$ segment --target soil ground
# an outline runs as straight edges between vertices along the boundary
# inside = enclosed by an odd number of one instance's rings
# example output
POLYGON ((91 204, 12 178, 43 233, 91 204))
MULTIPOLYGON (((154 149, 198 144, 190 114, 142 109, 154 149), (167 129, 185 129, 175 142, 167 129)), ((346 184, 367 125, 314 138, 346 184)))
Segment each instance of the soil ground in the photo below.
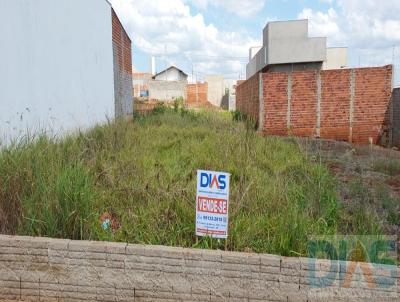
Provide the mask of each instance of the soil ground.
MULTIPOLYGON (((395 149, 389 149, 378 146, 360 146, 354 145, 344 142, 340 142, 329 140, 321 140, 301 138, 296 140, 300 147, 313 161, 320 162, 328 166, 331 172, 336 178, 339 198, 344 213, 349 216, 360 215, 359 220, 367 220, 377 228, 379 228, 383 234, 392 236, 399 236, 400 232, 400 152, 395 149)), ((354 226, 344 224, 338 227, 343 234, 348 234, 355 230, 354 226)), ((398 250, 400 251, 400 242, 398 237, 398 250)))

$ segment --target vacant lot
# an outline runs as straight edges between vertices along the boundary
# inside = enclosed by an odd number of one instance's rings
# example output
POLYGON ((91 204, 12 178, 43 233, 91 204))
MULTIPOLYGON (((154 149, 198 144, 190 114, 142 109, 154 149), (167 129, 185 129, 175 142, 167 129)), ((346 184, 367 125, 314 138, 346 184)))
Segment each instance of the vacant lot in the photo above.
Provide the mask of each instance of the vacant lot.
MULTIPOLYGON (((107 240, 189 247, 225 248, 222 241, 206 239, 196 240, 194 234, 196 169, 223 170, 232 174, 229 237, 227 244, 228 250, 263 252, 294 256, 306 255, 307 237, 311 235, 344 233, 361 234, 383 233, 388 225, 398 225, 396 207, 390 204, 392 214, 373 215, 373 210, 360 211, 366 191, 356 182, 352 193, 345 198, 339 184, 341 179, 334 166, 326 165, 318 148, 311 148, 295 139, 265 138, 254 133, 251 123, 234 122, 229 114, 206 112, 195 113, 184 110, 158 109, 154 114, 127 122, 119 122, 97 127, 88 132, 62 139, 37 138, 33 141, 21 142, 0 153, 0 231, 4 233, 46 236, 79 239, 107 240), (112 221, 109 230, 102 230, 101 219, 106 217, 112 221), (354 197, 357 206, 350 205, 354 197)), ((374 170, 388 169, 377 162, 374 170)), ((375 199, 374 205, 382 202, 375 199)))

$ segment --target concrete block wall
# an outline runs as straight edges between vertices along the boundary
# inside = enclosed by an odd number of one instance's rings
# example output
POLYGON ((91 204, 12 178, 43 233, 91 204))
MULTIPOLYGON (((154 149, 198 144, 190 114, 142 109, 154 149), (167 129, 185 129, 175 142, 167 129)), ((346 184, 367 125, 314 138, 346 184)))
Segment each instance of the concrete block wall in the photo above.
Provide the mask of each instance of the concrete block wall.
POLYGON ((117 118, 133 116, 133 95, 132 72, 131 40, 123 27, 114 10, 112 8, 112 39, 114 62, 114 83, 115 105, 115 117, 117 118))
POLYGON ((148 82, 149 92, 149 97, 151 100, 166 101, 173 101, 174 99, 181 98, 185 99, 187 95, 187 81, 165 81, 151 80, 148 82))
POLYGON ((195 84, 188 84, 187 87, 187 94, 186 103, 189 105, 196 105, 207 104, 208 102, 208 84, 206 83, 197 83, 195 84))
POLYGON ((224 97, 225 93, 224 77, 221 75, 207 75, 209 76, 205 76, 204 81, 208 83, 208 101, 215 106, 220 107, 224 97))
POLYGON ((387 144, 389 140, 391 93, 392 65, 383 67, 319 71, 315 70, 287 72, 268 72, 262 74, 262 86, 261 93, 263 106, 259 107, 253 96, 258 94, 257 87, 254 77, 240 85, 237 90, 237 102, 241 111, 257 118, 263 123, 260 129, 266 135, 289 135, 315 137, 347 141, 360 144, 367 144, 371 141, 375 144, 387 144))
POLYGON ((372 287, 364 280, 360 279, 360 272, 355 273, 353 282, 346 288, 340 286, 339 274, 330 287, 324 288, 311 287, 315 276, 326 275, 331 262, 320 260, 316 262, 306 258, 290 258, 261 254, 251 254, 154 246, 134 245, 119 243, 76 241, 41 238, 0 236, 0 301, 164 301, 295 301, 299 302, 328 301, 399 301, 399 268, 389 267, 398 273, 392 280, 395 285, 382 289, 372 287))

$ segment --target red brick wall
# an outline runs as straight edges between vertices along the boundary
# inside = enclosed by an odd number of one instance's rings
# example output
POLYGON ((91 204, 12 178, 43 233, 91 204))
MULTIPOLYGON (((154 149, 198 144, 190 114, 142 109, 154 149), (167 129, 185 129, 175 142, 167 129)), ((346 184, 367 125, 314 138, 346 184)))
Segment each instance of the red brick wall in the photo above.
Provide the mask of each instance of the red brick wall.
MULTIPOLYGON (((271 72, 263 74, 263 101, 264 123, 262 129, 263 133, 273 135, 318 136, 322 138, 349 141, 361 144, 368 144, 371 137, 373 143, 382 143, 387 140, 389 127, 392 71, 392 65, 383 67, 318 71, 313 70, 305 71, 296 71, 291 73, 271 72), (318 116, 318 106, 321 110, 318 116)), ((237 86, 237 108, 242 112, 257 117, 259 112, 258 101, 259 94, 257 76, 237 86)))
POLYGON ((255 118, 257 121, 259 117, 259 75, 258 73, 251 77, 248 81, 240 82, 236 89, 236 109, 242 113, 246 115, 255 118))
POLYGON ((370 68, 356 69, 355 72, 356 75, 355 86, 356 91, 354 103, 353 139, 356 142, 368 142, 370 137, 372 138, 374 143, 378 143, 381 138, 381 134, 385 133, 389 120, 389 107, 392 89, 392 70, 390 66, 383 68, 370 68))
POLYGON ((264 125, 262 131, 267 134, 278 135, 287 135, 287 118, 288 98, 287 94, 288 78, 288 73, 278 73, 263 73, 263 88, 264 110, 264 125))
POLYGON ((208 102, 208 84, 206 83, 199 83, 195 84, 188 84, 187 87, 187 98, 186 102, 188 105, 205 104, 208 102))
POLYGON ((126 72, 132 74, 132 66, 131 45, 131 41, 114 10, 112 8, 112 38, 114 49, 114 53, 116 57, 117 63, 121 70, 121 71, 126 72))
POLYGON ((112 8, 112 39, 114 59, 114 79, 115 101, 115 111, 116 117, 122 117, 131 115, 133 112, 133 107, 132 103, 133 97, 132 93, 133 89, 132 78, 132 64, 131 41, 114 10, 112 8))
POLYGON ((350 131, 350 76, 351 70, 329 70, 321 72, 321 137, 328 138, 336 140, 345 141, 349 139, 350 131))
POLYGON ((290 126, 290 134, 297 136, 312 136, 316 134, 317 112, 317 82, 316 71, 296 71, 291 74, 292 78, 292 92, 291 103, 290 126))

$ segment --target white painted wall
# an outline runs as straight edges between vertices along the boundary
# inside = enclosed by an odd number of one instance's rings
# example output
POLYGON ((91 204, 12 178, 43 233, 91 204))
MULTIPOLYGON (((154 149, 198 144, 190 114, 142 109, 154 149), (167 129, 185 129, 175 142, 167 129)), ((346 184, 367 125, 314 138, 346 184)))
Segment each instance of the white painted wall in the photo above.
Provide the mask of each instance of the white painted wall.
POLYGON ((208 84, 208 101, 212 104, 218 107, 221 107, 221 105, 225 92, 224 77, 221 75, 206 75, 204 79, 208 84))
POLYGON ((262 46, 254 46, 256 47, 251 47, 249 50, 249 61, 251 61, 260 50, 261 50, 262 46))
POLYGON ((57 134, 76 129, 91 126, 98 122, 105 121, 106 117, 114 118, 114 90, 111 10, 109 3, 103 0, 0 0, 0 7, 0 109, 0 138, 21 136, 28 130, 32 132, 45 129, 57 134))
POLYGON ((327 59, 323 64, 323 69, 326 70, 335 69, 339 69, 347 67, 348 63, 347 64, 348 53, 348 49, 346 48, 327 48, 327 59))

